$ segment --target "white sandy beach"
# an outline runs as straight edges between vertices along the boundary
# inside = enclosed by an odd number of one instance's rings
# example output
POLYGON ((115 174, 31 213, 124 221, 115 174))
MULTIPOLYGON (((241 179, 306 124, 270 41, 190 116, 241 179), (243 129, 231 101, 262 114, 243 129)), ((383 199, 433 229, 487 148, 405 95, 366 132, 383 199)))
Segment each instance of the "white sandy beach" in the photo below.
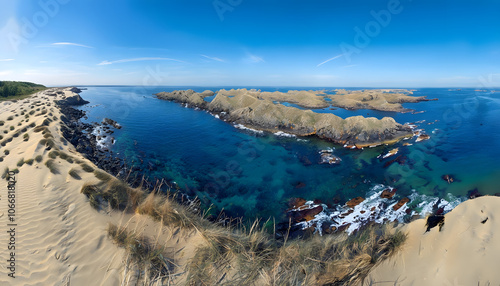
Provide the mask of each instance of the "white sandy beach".
MULTIPOLYGON (((9 221, 8 184, 4 178, 0 191, 0 258, 0 285, 134 285, 133 273, 124 267, 127 256, 124 249, 117 246, 108 238, 106 229, 109 222, 119 225, 126 225, 133 229, 162 241, 168 242, 172 251, 185 247, 185 243, 190 241, 187 234, 181 231, 173 235, 173 230, 169 230, 141 215, 125 215, 111 210, 98 212, 91 207, 86 196, 80 193, 83 183, 96 181, 94 174, 78 170, 79 165, 70 163, 59 158, 55 159, 59 174, 52 174, 44 164, 48 158, 46 147, 38 144, 43 137, 42 132, 35 133, 31 127, 27 130, 0 149, 3 160, 0 164, 1 172, 7 167, 11 170, 18 168, 19 172, 15 176, 15 214, 13 223, 9 221), (19 160, 34 158, 38 155, 44 155, 41 162, 34 161, 32 165, 24 164, 20 167, 16 166, 19 160), (82 178, 78 181, 67 173, 74 167, 82 178), (11 253, 15 259, 15 269, 8 270, 11 253), (8 231, 14 228, 15 240, 11 240, 8 231), (15 242, 15 249, 8 250, 9 240, 15 242), (23 133, 28 133, 29 141, 23 141, 23 133), (5 155, 4 150, 8 150, 9 154, 5 155)), ((38 125, 42 124, 44 117, 39 111, 29 117, 29 122, 20 122, 26 118, 20 115, 23 106, 28 112, 39 107, 30 110, 30 105, 37 101, 41 108, 46 107, 49 113, 59 118, 61 114, 53 101, 59 98, 43 96, 41 92, 34 97, 16 102, 0 102, 0 120, 5 122, 0 130, 9 130, 7 134, 1 133, 4 140, 12 136, 15 131, 34 122, 38 125), (14 130, 10 130, 9 126, 15 126, 14 130), (12 115, 13 120, 6 120, 12 115)), ((60 135, 60 119, 51 123, 48 127, 54 137, 58 149, 93 166, 91 162, 87 160, 68 142, 62 143, 60 135)), ((182 253, 177 253, 176 258, 180 263, 184 263, 182 253)), ((71 91, 65 90, 65 96, 76 96, 71 91)), ((191 246, 184 251, 192 251, 191 246)), ((198 244, 192 242, 193 248, 198 244)))

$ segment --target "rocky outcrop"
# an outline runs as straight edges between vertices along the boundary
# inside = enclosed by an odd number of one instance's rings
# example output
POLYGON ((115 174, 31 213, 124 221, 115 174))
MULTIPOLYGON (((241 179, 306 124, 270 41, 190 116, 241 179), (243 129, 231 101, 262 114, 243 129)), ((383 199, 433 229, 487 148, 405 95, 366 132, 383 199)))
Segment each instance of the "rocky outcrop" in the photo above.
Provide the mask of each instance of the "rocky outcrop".
POLYGON ((404 112, 409 112, 414 110, 403 108, 401 104, 404 103, 415 103, 423 101, 436 100, 438 99, 428 99, 424 96, 415 97, 410 95, 412 91, 401 89, 379 89, 357 90, 351 90, 337 89, 335 94, 330 94, 326 95, 332 100, 332 105, 338 107, 350 110, 367 109, 383 111, 404 112))
POLYGON ((205 98, 214 95, 214 92, 207 90, 201 93, 197 93, 192 90, 178 90, 171 92, 162 92, 155 94, 159 99, 163 99, 181 103, 187 104, 191 106, 200 108, 205 109, 208 104, 209 103, 203 99, 205 98))
POLYGON ((358 148, 385 143, 393 143, 403 138, 412 136, 412 130, 407 126, 399 124, 392 118, 387 117, 380 120, 373 118, 365 118, 361 116, 356 116, 344 119, 332 114, 322 113, 316 113, 310 110, 304 110, 275 103, 258 95, 257 91, 244 90, 219 91, 214 99, 209 103, 203 99, 213 94, 211 92, 197 93, 191 90, 183 91, 165 92, 157 94, 157 98, 175 101, 204 109, 216 114, 223 120, 255 129, 267 131, 274 133, 280 131, 299 136, 309 136, 313 135, 341 144, 354 145, 358 148))
POLYGON ((62 100, 56 101, 59 105, 75 106, 82 105, 89 103, 89 102, 85 100, 78 94, 81 90, 75 87, 71 87, 73 88, 68 88, 64 90, 64 95, 62 100))

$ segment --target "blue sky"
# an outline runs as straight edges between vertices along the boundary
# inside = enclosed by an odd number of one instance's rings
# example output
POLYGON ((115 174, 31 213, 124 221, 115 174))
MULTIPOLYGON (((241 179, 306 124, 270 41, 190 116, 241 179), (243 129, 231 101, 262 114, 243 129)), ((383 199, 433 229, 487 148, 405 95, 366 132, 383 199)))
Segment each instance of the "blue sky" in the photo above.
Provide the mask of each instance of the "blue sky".
POLYGON ((32 81, 50 85, 119 84, 141 85, 248 86, 332 86, 379 87, 500 87, 500 1, 494 1, 360 0, 263 1, 259 0, 165 0, 161 1, 31 0, 0 0, 0 79, 32 81))

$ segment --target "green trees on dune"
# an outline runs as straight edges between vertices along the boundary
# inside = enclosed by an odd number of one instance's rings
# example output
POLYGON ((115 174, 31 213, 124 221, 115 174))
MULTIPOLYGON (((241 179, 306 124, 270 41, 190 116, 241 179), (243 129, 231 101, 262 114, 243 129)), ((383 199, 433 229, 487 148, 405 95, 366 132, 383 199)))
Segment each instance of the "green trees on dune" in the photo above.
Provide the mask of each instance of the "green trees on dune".
POLYGON ((6 81, 0 81, 0 99, 4 99, 10 97, 28 95, 37 92, 46 88, 45 86, 38 84, 28 82, 6 81))

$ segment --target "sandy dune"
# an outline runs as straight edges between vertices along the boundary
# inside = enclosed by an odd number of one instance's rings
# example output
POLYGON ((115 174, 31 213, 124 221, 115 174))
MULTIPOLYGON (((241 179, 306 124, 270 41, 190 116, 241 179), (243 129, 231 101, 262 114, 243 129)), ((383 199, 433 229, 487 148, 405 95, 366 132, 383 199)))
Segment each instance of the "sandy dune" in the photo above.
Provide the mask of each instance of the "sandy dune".
POLYGON ((441 230, 437 226, 426 233, 425 220, 419 220, 411 223, 403 228, 409 233, 408 239, 399 253, 372 269, 364 285, 472 285, 500 285, 500 273, 499 269, 500 255, 500 220, 497 213, 500 208, 500 197, 486 196, 467 201, 461 204, 445 216, 445 223, 441 230))
MULTIPOLYGON (((0 285, 133 285, 136 274, 126 267, 127 254, 125 250, 115 245, 107 236, 106 228, 110 222, 115 224, 129 227, 162 242, 169 242, 169 250, 177 263, 187 263, 179 248, 191 253, 198 244, 192 241, 197 238, 195 234, 162 227, 145 216, 117 212, 106 210, 98 212, 91 207, 86 196, 80 193, 83 183, 96 181, 94 174, 83 172, 78 164, 68 162, 57 157, 55 161, 58 171, 55 175, 44 164, 48 159, 49 150, 38 143, 43 137, 42 132, 34 132, 34 128, 28 126, 34 122, 36 126, 41 125, 46 118, 58 118, 48 126, 56 144, 56 149, 90 165, 95 166, 75 150, 71 144, 60 138, 60 113, 53 100, 61 99, 61 95, 53 97, 38 93, 33 97, 13 103, 9 102, 0 103, 0 121, 4 121, 4 125, 0 127, 2 138, 0 142, 5 140, 6 144, 0 148, 0 172, 4 172, 5 168, 16 169, 20 172, 15 175, 15 222, 9 222, 8 211, 8 182, 2 178, 0 191, 0 258, 0 285), (9 267, 10 252, 15 252, 15 278, 9 277, 9 267), (15 250, 7 250, 10 237, 10 229, 15 227, 15 250), (20 160, 34 159, 38 154, 43 156, 41 163, 34 160, 32 164, 17 165, 20 160), (68 174, 70 169, 76 169, 81 179, 75 179, 68 174), (16 137, 12 135, 26 126, 27 130, 16 137), (24 115, 39 108, 29 118, 27 123, 24 115), (25 132, 30 137, 24 142, 25 132), (190 242, 191 247, 186 247, 186 242, 190 242), (47 113, 41 114, 45 106, 47 113), (31 109, 31 104, 38 105, 31 109), (9 223, 17 224, 10 227, 9 223), (15 126, 12 131, 9 126, 15 126), (9 143, 7 138, 13 138, 9 143)), ((67 89, 65 96, 76 95, 67 89)))

